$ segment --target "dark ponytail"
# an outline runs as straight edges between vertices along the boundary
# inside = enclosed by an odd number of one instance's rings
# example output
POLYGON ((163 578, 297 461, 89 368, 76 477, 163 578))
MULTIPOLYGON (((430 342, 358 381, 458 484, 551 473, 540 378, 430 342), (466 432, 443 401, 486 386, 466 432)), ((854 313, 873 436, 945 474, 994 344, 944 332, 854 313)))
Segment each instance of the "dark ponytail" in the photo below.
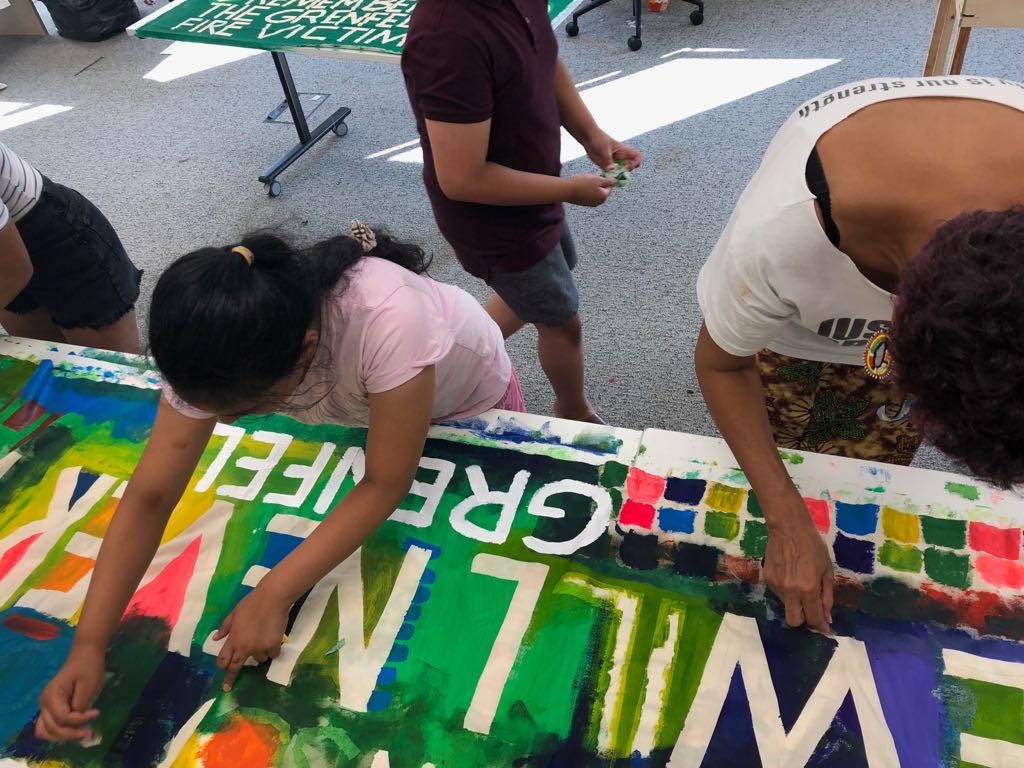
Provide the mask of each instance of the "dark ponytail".
POLYGON ((148 325, 150 351, 160 371, 177 394, 192 405, 210 410, 228 409, 259 400, 275 383, 292 373, 300 363, 307 329, 317 326, 321 307, 326 298, 344 291, 346 273, 366 255, 383 258, 421 275, 429 267, 429 259, 420 247, 395 240, 383 230, 377 230, 377 244, 367 255, 360 242, 349 236, 334 236, 305 249, 297 249, 270 233, 253 233, 227 246, 202 248, 177 259, 159 278, 151 300, 148 325), (251 266, 246 256, 231 249, 239 245, 253 254, 251 266))

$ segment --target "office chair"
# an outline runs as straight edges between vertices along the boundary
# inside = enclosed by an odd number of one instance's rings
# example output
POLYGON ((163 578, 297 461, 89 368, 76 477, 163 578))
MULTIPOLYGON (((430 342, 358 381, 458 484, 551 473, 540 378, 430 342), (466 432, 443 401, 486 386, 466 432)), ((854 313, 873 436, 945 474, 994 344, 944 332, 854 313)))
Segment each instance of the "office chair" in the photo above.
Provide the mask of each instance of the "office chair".
MULTIPOLYGON (((572 14, 571 19, 566 25, 567 36, 574 37, 579 34, 578 18, 583 15, 605 4, 612 0, 591 0, 572 14)), ((632 0, 635 30, 633 35, 628 38, 627 43, 630 50, 637 51, 642 47, 641 30, 641 20, 642 8, 644 0, 632 0)), ((690 17, 691 23, 696 26, 702 24, 704 20, 704 0, 681 0, 696 6, 696 9, 691 12, 690 17)))

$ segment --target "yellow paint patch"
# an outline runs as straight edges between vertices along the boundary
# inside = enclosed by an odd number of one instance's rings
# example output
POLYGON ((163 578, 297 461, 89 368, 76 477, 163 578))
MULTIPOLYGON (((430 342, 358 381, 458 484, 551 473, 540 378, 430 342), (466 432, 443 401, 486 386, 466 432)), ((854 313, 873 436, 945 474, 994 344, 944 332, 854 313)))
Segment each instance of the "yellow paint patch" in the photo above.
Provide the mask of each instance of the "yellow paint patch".
POLYGON ((917 543, 920 539, 921 532, 920 519, 917 515, 905 513, 888 507, 883 507, 882 514, 883 531, 886 537, 907 543, 917 543))
POLYGON ((716 510, 736 514, 741 510, 747 494, 745 489, 712 482, 709 486, 705 498, 705 503, 710 507, 716 510))

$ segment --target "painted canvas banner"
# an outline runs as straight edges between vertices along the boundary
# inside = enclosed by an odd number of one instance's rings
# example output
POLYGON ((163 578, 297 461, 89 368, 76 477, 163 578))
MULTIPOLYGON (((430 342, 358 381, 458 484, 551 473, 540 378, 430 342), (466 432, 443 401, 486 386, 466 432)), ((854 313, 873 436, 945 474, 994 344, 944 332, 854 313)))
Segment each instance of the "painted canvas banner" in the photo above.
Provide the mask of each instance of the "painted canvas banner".
MULTIPOLYGON (((284 52, 299 52, 394 60, 401 54, 415 0, 178 0, 131 26, 129 32, 139 37, 149 37, 179 41, 217 44, 284 52)), ((564 20, 580 0, 548 0, 549 19, 555 27, 564 20)))
POLYGON ((362 475, 364 431, 337 427, 308 427, 277 415, 220 425, 111 646, 96 745, 48 745, 33 738, 34 701, 67 652, 99 544, 144 443, 155 409, 159 380, 141 364, 4 339, 0 351, 0 766, 455 766, 973 766, 1020 765, 1024 754, 1024 621, 1022 617, 1021 502, 958 477, 795 453, 785 456, 839 564, 835 638, 782 627, 778 603, 757 583, 766 532, 757 502, 721 441, 656 431, 636 432, 495 412, 463 424, 434 428, 408 499, 358 553, 338 567, 296 604, 281 657, 245 670, 231 693, 222 693, 212 632, 236 601, 310 532, 362 475))

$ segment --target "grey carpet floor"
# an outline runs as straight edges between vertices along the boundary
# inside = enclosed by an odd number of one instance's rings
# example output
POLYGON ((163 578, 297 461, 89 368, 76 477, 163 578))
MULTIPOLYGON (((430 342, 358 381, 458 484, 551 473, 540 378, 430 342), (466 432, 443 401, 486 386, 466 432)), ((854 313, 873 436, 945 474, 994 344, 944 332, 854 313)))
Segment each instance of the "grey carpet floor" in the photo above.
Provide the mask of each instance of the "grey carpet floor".
MULTIPOLYGON (((599 209, 570 208, 568 214, 582 256, 578 276, 587 347, 587 385, 592 401, 613 424, 632 428, 655 427, 715 435, 694 378, 691 354, 701 320, 694 293, 696 275, 775 130, 799 102, 834 85, 869 77, 920 74, 933 23, 936 0, 906 0, 882 5, 844 0, 708 0, 705 24, 690 26, 689 6, 675 0, 667 14, 645 14, 642 51, 628 51, 629 3, 611 3, 581 19, 581 35, 571 39, 558 29, 562 55, 579 83, 617 71, 608 83, 682 58, 690 62, 673 79, 632 92, 609 112, 613 121, 691 99, 695 92, 742 92, 743 81, 785 59, 828 59, 836 62, 688 117, 646 131, 630 140, 647 158, 630 185, 599 209), (720 62, 736 59, 738 70, 720 62)), ((135 261, 146 270, 139 316, 143 324, 157 274, 175 257, 200 245, 228 243, 250 228, 278 227, 307 239, 333 234, 355 217, 386 225, 397 234, 420 242, 435 255, 434 277, 461 285, 482 298, 486 288, 463 273, 434 224, 421 182, 419 165, 367 157, 416 138, 398 66, 294 55, 290 59, 299 90, 332 94, 314 118, 343 103, 353 109, 347 138, 328 137, 282 177, 284 195, 269 200, 254 177, 294 142, 292 127, 262 122, 282 98, 269 55, 263 54, 163 83, 142 77, 164 60, 168 42, 121 37, 101 43, 76 43, 54 36, 43 39, 0 38, 1 114, 11 103, 64 105, 73 109, 0 132, 1 139, 56 180, 79 189, 107 212, 135 261)), ((965 72, 1024 80, 1024 31, 976 30, 971 40, 965 72)), ((532 412, 549 413, 552 396, 534 355, 535 334, 526 329, 509 343, 532 412)), ((941 469, 949 464, 927 449, 917 463, 941 469)), ((588 160, 568 162, 565 173, 585 172, 588 160)))

